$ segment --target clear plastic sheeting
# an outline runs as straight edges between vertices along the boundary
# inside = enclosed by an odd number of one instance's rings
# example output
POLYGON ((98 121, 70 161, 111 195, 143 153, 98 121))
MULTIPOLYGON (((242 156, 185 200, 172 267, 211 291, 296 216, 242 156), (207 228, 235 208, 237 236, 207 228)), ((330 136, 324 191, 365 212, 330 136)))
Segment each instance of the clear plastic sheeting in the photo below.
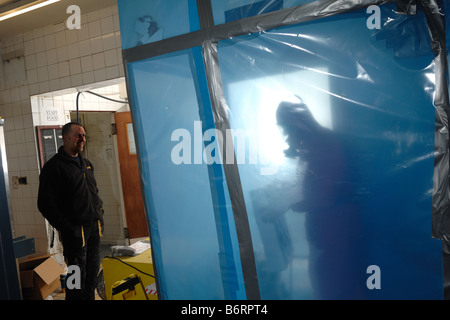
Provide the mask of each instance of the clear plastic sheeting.
MULTIPOLYGON (((442 239, 447 235, 448 177, 448 134, 446 116, 448 105, 444 34, 439 21, 443 12, 436 2, 350 1, 191 1, 184 15, 192 17, 197 8, 200 30, 144 46, 125 46, 124 57, 136 135, 142 183, 149 224, 159 293, 162 299, 441 299, 444 291, 442 239)), ((138 12, 140 7, 118 0, 122 26, 133 22, 131 12, 138 12)), ((157 1, 153 8, 156 12, 167 5, 157 1)), ((167 15, 168 23, 174 16, 167 15)))
MULTIPOLYGON (((225 95, 229 108, 231 128, 245 132, 249 140, 244 152, 255 157, 239 164, 239 168, 252 230, 261 296, 266 299, 284 299, 413 298, 417 293, 417 287, 440 287, 440 243, 431 239, 431 210, 434 158, 434 71, 433 54, 429 45, 427 50, 407 44, 424 41, 420 37, 427 34, 427 26, 423 16, 412 26, 421 32, 411 32, 407 38, 400 38, 397 29, 386 29, 383 36, 364 27, 368 16, 361 11, 315 22, 232 39, 219 43, 218 52, 225 95), (366 283, 368 268, 373 265, 379 266, 383 278, 381 291, 369 290, 366 283), (407 47, 408 55, 398 54, 407 47)), ((442 293, 437 289, 433 294, 437 298, 442 293)), ((236 143, 236 153, 242 152, 236 143)), ((391 13, 392 7, 384 7, 391 13)))

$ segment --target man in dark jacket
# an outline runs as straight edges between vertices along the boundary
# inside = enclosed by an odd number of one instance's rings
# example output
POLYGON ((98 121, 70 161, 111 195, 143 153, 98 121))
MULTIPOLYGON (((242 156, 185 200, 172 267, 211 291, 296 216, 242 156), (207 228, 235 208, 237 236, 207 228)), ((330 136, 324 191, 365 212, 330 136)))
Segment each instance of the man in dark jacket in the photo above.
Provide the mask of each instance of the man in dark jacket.
POLYGON ((40 175, 40 183, 38 197, 38 208, 42 214, 54 228, 59 231, 64 249, 63 253, 68 266, 77 266, 81 272, 80 288, 66 288, 66 300, 91 300, 95 299, 96 280, 100 265, 99 244, 103 226, 103 217, 102 201, 98 194, 98 190, 94 174, 94 168, 90 161, 84 158, 81 154, 86 142, 86 134, 82 125, 71 122, 64 126, 62 132, 64 145, 60 147, 57 154, 45 164, 40 175))

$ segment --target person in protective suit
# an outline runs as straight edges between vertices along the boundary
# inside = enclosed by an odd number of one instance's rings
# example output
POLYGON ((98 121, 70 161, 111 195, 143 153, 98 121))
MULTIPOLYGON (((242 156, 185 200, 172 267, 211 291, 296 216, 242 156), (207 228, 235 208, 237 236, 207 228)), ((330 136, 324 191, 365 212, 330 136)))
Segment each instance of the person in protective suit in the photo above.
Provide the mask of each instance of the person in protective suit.
POLYGON ((103 216, 102 201, 99 196, 92 163, 81 155, 86 142, 86 132, 81 124, 70 122, 63 127, 62 132, 64 145, 59 148, 58 153, 45 163, 40 175, 40 182, 38 194, 38 208, 42 214, 54 228, 58 230, 62 241, 64 257, 68 266, 78 266, 81 274, 80 287, 74 286, 74 288, 66 287, 66 300, 94 300, 96 284, 100 263, 99 245, 103 227, 103 216))
POLYGON ((360 267, 362 257, 359 252, 359 237, 360 223, 355 192, 355 183, 349 150, 345 145, 344 140, 335 132, 322 126, 318 123, 309 109, 304 103, 281 102, 278 107, 276 115, 277 123, 286 139, 289 148, 285 152, 286 157, 297 158, 302 165, 306 165, 301 181, 302 200, 290 205, 293 211, 306 214, 305 223, 307 238, 310 247, 309 268, 312 285, 315 292, 315 297, 319 299, 352 299, 360 297, 365 281, 356 281, 364 275, 365 270, 360 267))

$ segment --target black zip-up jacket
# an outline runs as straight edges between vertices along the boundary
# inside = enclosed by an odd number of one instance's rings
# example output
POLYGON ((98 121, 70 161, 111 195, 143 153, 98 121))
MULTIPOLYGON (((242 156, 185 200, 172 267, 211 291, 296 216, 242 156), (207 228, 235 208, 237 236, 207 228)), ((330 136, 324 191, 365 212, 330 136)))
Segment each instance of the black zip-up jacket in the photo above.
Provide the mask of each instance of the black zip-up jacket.
POLYGON ((90 161, 84 158, 80 154, 78 158, 70 157, 61 146, 57 154, 50 159, 44 166, 40 175, 40 182, 38 196, 38 208, 42 214, 54 228, 61 231, 68 230, 73 230, 77 226, 100 222, 103 227, 103 203, 98 194, 97 184, 94 175, 94 168, 90 161))

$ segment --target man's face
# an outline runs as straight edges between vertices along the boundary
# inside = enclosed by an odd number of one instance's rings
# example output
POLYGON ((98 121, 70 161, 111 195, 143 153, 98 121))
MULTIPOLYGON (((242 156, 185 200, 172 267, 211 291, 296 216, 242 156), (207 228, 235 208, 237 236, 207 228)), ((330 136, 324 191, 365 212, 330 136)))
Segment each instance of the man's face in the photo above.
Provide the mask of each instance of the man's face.
POLYGON ((83 151, 86 141, 86 134, 84 128, 80 126, 74 125, 71 128, 71 132, 68 134, 64 136, 64 148, 66 152, 70 155, 75 157, 76 156, 83 151))

